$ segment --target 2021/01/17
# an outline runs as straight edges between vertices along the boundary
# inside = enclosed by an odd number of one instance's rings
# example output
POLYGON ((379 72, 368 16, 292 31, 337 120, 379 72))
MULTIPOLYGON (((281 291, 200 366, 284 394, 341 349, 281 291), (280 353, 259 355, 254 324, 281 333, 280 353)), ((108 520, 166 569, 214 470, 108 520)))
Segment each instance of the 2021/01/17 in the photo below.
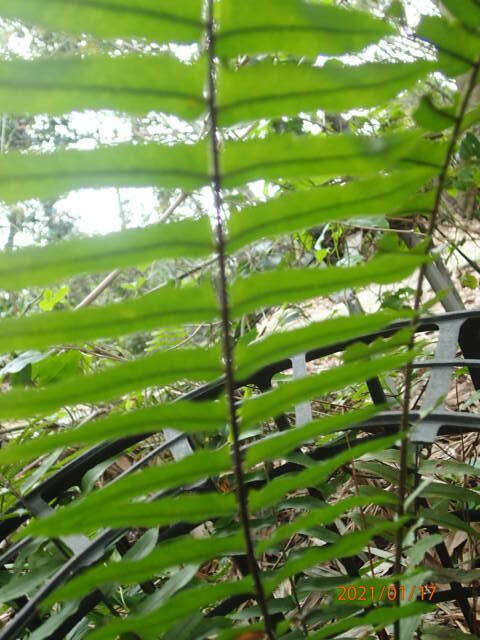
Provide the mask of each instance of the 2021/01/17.
POLYGON ((399 599, 403 601, 407 600, 410 601, 418 598, 421 600, 427 600, 431 601, 437 590, 436 585, 432 583, 424 585, 414 585, 408 589, 402 585, 398 586, 392 583, 380 587, 361 585, 356 586, 352 585, 348 586, 343 585, 338 587, 339 591, 337 598, 340 601, 381 601, 388 600, 393 602, 399 599))

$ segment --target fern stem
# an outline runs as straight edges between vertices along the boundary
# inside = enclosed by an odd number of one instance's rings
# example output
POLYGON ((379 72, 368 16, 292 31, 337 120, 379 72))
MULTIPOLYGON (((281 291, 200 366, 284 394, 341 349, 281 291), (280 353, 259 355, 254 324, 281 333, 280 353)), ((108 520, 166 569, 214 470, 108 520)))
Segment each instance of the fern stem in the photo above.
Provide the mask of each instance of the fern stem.
POLYGON ((243 472, 238 415, 235 401, 234 366, 233 346, 230 330, 230 317, 226 270, 225 236, 222 215, 222 190, 219 149, 218 112, 216 97, 216 48, 214 14, 214 0, 207 0, 207 22, 208 72, 208 102, 210 121, 210 131, 212 170, 212 181, 216 221, 216 248, 219 272, 219 297, 221 317, 225 374, 225 387, 229 409, 229 417, 232 441, 233 459, 239 515, 244 536, 249 569, 253 580, 257 602, 262 613, 266 634, 269 640, 275 640, 274 628, 268 611, 266 597, 261 580, 259 567, 256 560, 249 518, 248 495, 243 472))
MULTIPOLYGON (((449 169, 461 131, 463 120, 476 84, 480 69, 480 60, 478 60, 472 69, 470 77, 453 130, 443 165, 439 176, 435 199, 426 235, 425 254, 427 257, 433 246, 433 237, 435 232, 440 211, 442 197, 445 187, 449 169)), ((413 368, 411 360, 405 367, 405 386, 400 427, 399 431, 403 437, 401 442, 400 455, 399 487, 397 517, 402 517, 405 513, 405 501, 407 490, 408 460, 408 442, 409 416, 413 378, 413 368)), ((415 335, 414 330, 420 318, 421 303, 427 264, 423 263, 420 269, 416 288, 411 325, 412 332, 408 344, 408 350, 413 351, 415 344, 415 335)), ((402 562, 404 529, 402 527, 397 530, 396 539, 395 562, 395 574, 400 575, 402 571, 402 562)), ((395 640, 400 640, 400 622, 396 621, 394 627, 394 634, 395 640)), ((400 606, 400 589, 397 587, 397 606, 400 606)), ((466 619, 468 627, 472 632, 472 620, 466 619)))

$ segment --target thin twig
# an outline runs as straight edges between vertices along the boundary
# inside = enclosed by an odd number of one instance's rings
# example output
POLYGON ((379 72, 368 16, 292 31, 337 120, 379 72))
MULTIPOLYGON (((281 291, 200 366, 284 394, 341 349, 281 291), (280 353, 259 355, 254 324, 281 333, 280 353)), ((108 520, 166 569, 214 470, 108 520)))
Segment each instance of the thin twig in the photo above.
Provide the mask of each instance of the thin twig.
POLYGON ((234 393, 235 387, 234 377, 233 348, 230 330, 230 315, 227 285, 225 240, 222 216, 222 191, 219 151, 218 115, 216 99, 216 45, 214 19, 214 0, 208 0, 207 7, 208 14, 207 19, 208 79, 208 103, 210 119, 210 138, 213 169, 212 178, 216 220, 216 245, 219 273, 219 297, 222 325, 223 349, 225 372, 225 387, 229 408, 229 417, 232 440, 233 457, 239 513, 245 541, 247 559, 255 588, 256 598, 262 614, 267 637, 271 640, 275 640, 273 625, 268 611, 266 599, 255 554, 249 519, 248 496, 244 478, 241 453, 238 417, 234 393))
POLYGON ((74 309, 77 310, 89 305, 99 297, 113 282, 121 273, 120 269, 116 269, 106 276, 103 281, 88 294, 74 309))
MULTIPOLYGON (((105 277, 103 281, 88 294, 75 308, 75 311, 89 305, 97 299, 115 280, 121 273, 121 269, 115 269, 105 277)), ((185 201, 189 194, 188 192, 182 192, 165 211, 160 218, 159 221, 161 223, 165 222, 177 208, 181 204, 185 201)))
MULTIPOLYGON (((433 238, 439 215, 442 196, 446 183, 449 167, 453 157, 458 139, 461 133, 463 119, 467 110, 469 102, 475 86, 480 67, 480 61, 477 61, 472 70, 468 86, 461 105, 438 181, 435 199, 426 236, 425 257, 432 250, 433 238)), ((399 431, 402 436, 400 451, 399 491, 397 515, 400 519, 405 514, 405 502, 407 487, 407 469, 408 441, 406 437, 409 425, 409 416, 413 377, 413 368, 411 360, 405 367, 405 386, 401 421, 399 431)), ((413 351, 415 344, 415 334, 414 330, 420 318, 420 310, 427 265, 426 261, 421 265, 418 278, 413 309, 413 313, 410 325, 412 330, 408 345, 408 350, 413 351)), ((400 575, 403 570, 402 563, 404 528, 400 527, 397 531, 396 538, 395 565, 395 574, 400 575)), ((395 640, 400 640, 400 621, 396 621, 394 625, 394 634, 395 640)), ((397 606, 401 606, 399 584, 397 586, 397 606)), ((472 621, 467 619, 467 624, 472 632, 472 621)))

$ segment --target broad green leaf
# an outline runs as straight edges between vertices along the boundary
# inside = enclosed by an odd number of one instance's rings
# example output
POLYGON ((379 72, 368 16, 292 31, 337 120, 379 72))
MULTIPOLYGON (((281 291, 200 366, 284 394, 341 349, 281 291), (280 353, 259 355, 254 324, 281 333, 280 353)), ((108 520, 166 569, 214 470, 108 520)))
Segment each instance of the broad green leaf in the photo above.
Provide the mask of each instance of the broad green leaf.
POLYGON ((152 634, 156 637, 175 623, 190 613, 198 611, 220 600, 236 595, 253 593, 253 584, 251 576, 233 582, 225 582, 214 585, 201 585, 181 592, 173 596, 163 605, 146 616, 134 616, 121 620, 116 620, 93 631, 90 635, 91 640, 105 640, 109 638, 116 638, 120 634, 131 632, 137 632, 142 635, 147 634, 152 634))
POLYGON ((418 125, 425 129, 430 131, 439 132, 451 127, 455 125, 456 119, 454 114, 447 110, 441 109, 434 104, 429 96, 423 96, 418 107, 413 116, 418 125))
POLYGON ((61 0, 2 0, 0 8, 0 17, 19 19, 31 24, 38 25, 47 29, 77 34, 90 33, 100 38, 114 39, 123 38, 145 38, 157 41, 192 42, 200 39, 203 31, 201 16, 202 4, 201 0, 154 0, 137 0, 133 3, 129 0, 95 0, 68 2, 61 0))
POLYGON ((381 409, 374 405, 358 411, 347 412, 343 414, 335 415, 313 421, 304 425, 268 436, 250 446, 247 451, 244 462, 251 467, 260 462, 282 458, 297 447, 309 440, 319 436, 346 429, 369 419, 381 409))
POLYGON ((377 505, 383 505, 395 503, 395 497, 384 493, 371 494, 363 496, 351 496, 333 505, 329 505, 316 509, 311 510, 304 515, 297 517, 292 521, 277 528, 271 535, 269 539, 263 540, 256 544, 256 549, 258 554, 265 553, 270 549, 274 549, 283 541, 290 538, 297 533, 301 532, 305 532, 318 526, 331 524, 337 518, 342 516, 350 510, 359 507, 376 504, 377 505))
POLYGON ((53 345, 72 343, 80 344, 100 338, 112 337, 137 331, 146 331, 165 326, 174 326, 187 323, 210 322, 217 317, 217 301, 211 285, 207 283, 195 287, 194 297, 189 288, 176 288, 167 286, 140 298, 135 298, 103 307, 93 307, 61 312, 37 314, 21 318, 10 318, 0 321, 0 352, 11 350, 40 349, 53 345))
POLYGON ((362 627, 366 625, 370 625, 376 629, 382 629, 399 620, 427 613, 432 610, 432 606, 422 602, 414 602, 400 607, 388 606, 377 607, 366 614, 352 618, 351 617, 332 624, 326 625, 320 630, 309 635, 310 640, 321 640, 349 630, 356 627, 362 627))
POLYGON ((228 536, 219 536, 197 539, 190 536, 186 536, 170 541, 166 541, 148 555, 140 560, 115 562, 107 565, 96 567, 78 576, 54 593, 50 599, 51 603, 70 599, 87 594, 99 585, 113 582, 124 584, 138 584, 160 574, 163 570, 173 566, 195 562, 204 562, 215 557, 234 554, 242 551, 244 547, 243 535, 239 533, 228 536))
POLYGON ((100 148, 92 151, 74 150, 60 151, 49 154, 36 155, 13 152, 0 156, 0 199, 8 203, 33 198, 44 199, 54 197, 75 189, 101 187, 141 187, 152 186, 192 190, 207 184, 209 180, 207 169, 207 147, 204 142, 192 145, 182 144, 174 146, 151 144, 141 145, 121 144, 116 146, 100 148))
POLYGON ((233 56, 245 54, 281 52, 294 55, 315 57, 319 54, 337 55, 360 50, 384 37, 393 33, 393 29, 385 22, 364 13, 323 4, 307 2, 303 0, 282 0, 281 4, 274 0, 255 0, 255 2, 238 2, 234 0, 221 0, 219 16, 220 30, 218 34, 218 51, 221 56, 233 56))
POLYGON ((37 415, 45 415, 63 406, 84 403, 104 402, 119 396, 124 393, 141 389, 149 385, 158 385, 167 384, 180 379, 204 381, 213 379, 221 375, 219 353, 217 349, 179 349, 166 353, 160 353, 109 368, 103 372, 53 384, 46 389, 14 390, 0 395, 0 418, 21 418, 37 415))
POLYGON ((184 220, 167 224, 157 224, 142 228, 132 229, 84 239, 67 240, 42 247, 30 247, 13 251, 5 251, 0 254, 0 288, 10 291, 48 284, 82 273, 98 273, 112 269, 133 266, 159 259, 186 258, 198 258, 207 256, 213 252, 210 223, 206 216, 198 220, 184 220))
POLYGON ((480 29, 480 6, 476 0, 442 0, 442 4, 447 8, 450 13, 461 21, 466 26, 471 29, 477 30, 480 29))
POLYGON ((140 502, 130 503, 114 503, 103 505, 101 510, 91 511, 87 513, 82 509, 79 515, 72 510, 59 509, 49 516, 39 520, 31 521, 21 532, 21 537, 30 535, 44 537, 56 537, 81 532, 87 533, 94 529, 106 527, 112 528, 133 527, 151 527, 169 525, 182 521, 186 522, 199 523, 217 517, 229 517, 234 515, 236 510, 236 502, 234 494, 211 493, 188 494, 184 493, 177 497, 164 497, 157 501, 149 503, 140 502))
POLYGON ((112 414, 105 418, 87 423, 75 429, 69 429, 61 432, 29 439, 18 444, 12 443, 0 449, 0 464, 8 464, 33 458, 57 449, 68 446, 93 444, 112 439, 159 431, 167 427, 189 433, 215 431, 223 429, 227 421, 226 414, 226 408, 224 402, 195 402, 181 401, 175 403, 135 410, 122 415, 112 414))
POLYGON ((290 556, 281 569, 275 572, 274 578, 268 580, 268 584, 276 586, 280 584, 286 579, 307 569, 315 565, 319 565, 334 559, 354 555, 362 550, 367 546, 371 539, 378 535, 388 532, 392 532, 399 528, 405 521, 400 521, 394 522, 390 521, 386 521, 373 526, 365 530, 356 532, 342 537, 337 543, 322 547, 313 547, 290 556))
POLYGON ((310 176, 350 176, 354 175, 367 176, 386 169, 410 153, 414 153, 419 143, 418 133, 409 132, 380 138, 356 135, 316 136, 273 135, 264 139, 230 142, 226 143, 222 159, 223 185, 229 188, 239 186, 247 182, 261 179, 270 180, 281 178, 310 176))
POLYGON ((452 76, 456 76, 466 72, 473 66, 479 55, 480 37, 468 31, 461 24, 453 24, 444 18, 428 16, 423 18, 417 30, 418 36, 432 44, 438 49, 439 65, 441 70, 452 76))
POLYGON ((327 62, 322 68, 293 62, 279 63, 265 61, 241 67, 238 71, 223 67, 219 75, 219 123, 225 127, 243 121, 291 115, 306 111, 322 110, 339 112, 361 107, 366 108, 382 105, 400 92, 411 88, 415 82, 436 68, 435 63, 426 61, 404 64, 367 63, 362 65, 348 66, 335 62, 327 62))
POLYGON ((337 185, 287 193, 259 205, 247 207, 232 214, 228 224, 229 235, 227 248, 231 254, 249 243, 265 238, 300 230, 329 222, 360 216, 398 213, 400 208, 402 215, 419 210, 414 194, 421 187, 436 173, 436 168, 432 170, 417 170, 401 172, 389 176, 350 182, 344 185, 337 185))
POLYGON ((332 339, 337 344, 356 339, 364 335, 369 335, 385 327, 395 319, 398 319, 398 313, 380 312, 375 314, 333 318, 320 322, 314 322, 303 328, 273 334, 247 345, 241 344, 236 347, 236 378, 240 380, 246 378, 263 367, 285 359, 291 358, 292 354, 304 353, 314 349, 316 353, 323 348, 332 346, 332 339))
POLYGON ((191 120, 199 117, 205 109, 205 100, 202 94, 206 69, 203 59, 192 64, 184 64, 174 57, 166 54, 159 56, 135 56, 101 57, 93 56, 38 59, 33 61, 18 60, 3 62, 0 69, 0 111, 33 114, 38 113, 61 114, 74 110, 99 109, 111 109, 144 116, 154 110, 191 120))
POLYGON ((343 289, 358 287, 372 283, 387 284, 403 279, 409 275, 426 260, 423 256, 407 253, 385 254, 364 265, 352 267, 334 267, 323 269, 302 269, 278 270, 256 274, 236 281, 231 288, 231 300, 233 316, 237 317, 265 307, 281 304, 299 302, 319 296, 324 296, 343 289))
POLYGON ((369 379, 405 365, 413 355, 408 353, 392 355, 350 363, 299 379, 283 383, 275 389, 253 398, 245 401, 240 408, 241 424, 243 430, 271 417, 275 417, 290 409, 296 404, 369 379))
POLYGON ((250 492, 250 503, 252 512, 272 506, 284 497, 289 492, 310 487, 315 487, 324 482, 336 469, 350 461, 359 458, 363 455, 384 449, 399 440, 399 434, 373 440, 369 439, 346 450, 301 472, 290 474, 276 478, 263 488, 259 490, 250 492))

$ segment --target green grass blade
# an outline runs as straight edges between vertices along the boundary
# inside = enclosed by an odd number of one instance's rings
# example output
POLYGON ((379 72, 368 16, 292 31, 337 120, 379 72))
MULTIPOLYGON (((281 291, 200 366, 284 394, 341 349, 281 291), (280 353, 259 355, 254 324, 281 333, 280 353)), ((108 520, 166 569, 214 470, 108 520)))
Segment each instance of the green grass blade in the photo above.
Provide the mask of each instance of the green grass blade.
POLYGON ((282 499, 290 492, 311 487, 315 487, 325 482, 332 473, 341 466, 364 455, 383 450, 394 444, 401 437, 396 434, 374 440, 369 439, 365 442, 353 446, 330 458, 300 472, 290 474, 276 478, 263 488, 259 490, 250 492, 250 503, 252 512, 272 506, 282 499))
POLYGON ((474 65, 477 58, 480 46, 480 36, 467 30, 460 24, 451 24, 447 19, 434 16, 428 16, 423 18, 417 29, 417 35, 438 49, 438 65, 443 72, 454 77, 465 73, 474 65))
MULTIPOLYGON (((152 493, 189 485, 230 470, 232 464, 227 446, 216 450, 200 450, 178 461, 153 466, 119 480, 62 509, 58 509, 40 524, 42 532, 49 536, 60 530, 64 533, 84 531, 104 526, 115 526, 108 524, 108 517, 116 518, 115 525, 122 526, 137 526, 135 518, 140 522, 154 522, 152 518, 159 518, 158 524, 170 524, 184 520, 193 522, 198 519, 202 520, 210 514, 203 494, 184 494, 179 497, 164 497, 157 501, 149 504, 134 502, 130 500, 152 493), (177 519, 175 521, 175 510, 178 506, 177 519)), ((212 515, 231 515, 234 502, 234 494, 206 494, 211 500, 212 515)), ((32 523, 32 532, 38 532, 37 525, 32 523)))
POLYGON ((376 494, 370 493, 367 495, 351 496, 340 501, 332 505, 328 505, 308 511, 305 515, 301 515, 290 522, 280 526, 274 531, 269 539, 260 541, 256 546, 257 553, 264 553, 271 549, 276 549, 281 542, 290 538, 297 533, 318 527, 330 524, 335 521, 335 519, 344 515, 351 509, 371 505, 391 505, 396 503, 395 496, 390 495, 386 492, 376 494))
POLYGON ((442 4, 447 8, 449 12, 459 20, 466 26, 471 29, 478 30, 480 29, 480 6, 476 0, 442 0, 442 4))
POLYGON ((332 624, 326 625, 320 630, 309 635, 310 640, 322 640, 325 638, 333 638, 335 634, 339 634, 354 628, 368 625, 372 626, 376 629, 382 629, 394 623, 395 621, 431 612, 432 606, 422 602, 414 602, 400 607, 390 606, 386 606, 378 607, 363 615, 348 618, 332 624))
POLYGON ((152 492, 185 486, 212 476, 216 476, 231 469, 231 460, 227 446, 214 450, 199 450, 182 459, 149 467, 134 474, 118 480, 89 495, 83 500, 75 503, 63 510, 63 514, 67 518, 73 517, 80 521, 84 516, 88 518, 89 513, 97 509, 102 510, 114 501, 123 506, 133 498, 144 496, 152 492))
POLYGON ((330 561, 330 560, 347 556, 352 556, 362 551, 374 537, 386 533, 394 532, 403 522, 396 522, 386 521, 368 528, 368 529, 343 536, 339 541, 333 544, 321 547, 314 547, 300 552, 287 560, 283 567, 276 572, 273 578, 269 579, 270 587, 277 586, 290 577, 314 566, 330 561))
POLYGON ((322 435, 330 434, 353 426, 371 418, 379 411, 381 407, 372 406, 364 409, 331 416, 313 421, 306 424, 286 431, 263 437, 260 441, 249 446, 245 458, 245 465, 253 466, 261 462, 283 458, 297 447, 310 440, 322 435))

